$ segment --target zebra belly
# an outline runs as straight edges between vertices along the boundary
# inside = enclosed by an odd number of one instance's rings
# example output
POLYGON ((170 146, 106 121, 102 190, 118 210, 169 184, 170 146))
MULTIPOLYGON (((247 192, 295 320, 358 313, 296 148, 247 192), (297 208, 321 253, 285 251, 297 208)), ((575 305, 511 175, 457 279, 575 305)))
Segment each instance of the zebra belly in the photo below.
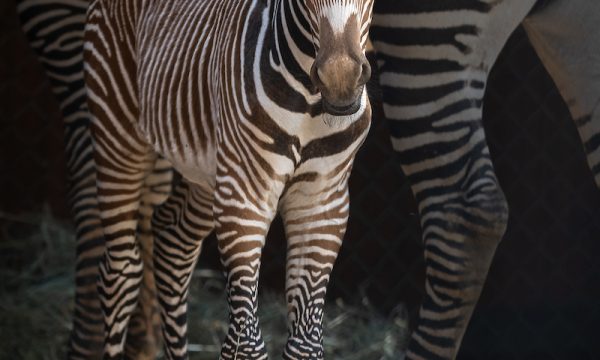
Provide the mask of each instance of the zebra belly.
POLYGON ((213 147, 201 152, 187 151, 183 153, 180 153, 172 151, 160 152, 166 159, 170 161, 174 168, 189 182, 201 185, 209 185, 211 189, 214 189, 216 176, 216 155, 215 148, 213 147))
MULTIPOLYGON (((136 33, 138 50, 137 76, 140 112, 139 127, 147 142, 155 151, 170 161, 175 169, 187 180, 193 183, 214 185, 216 173, 216 125, 219 112, 214 106, 220 98, 220 83, 214 79, 219 77, 210 66, 211 60, 220 63, 219 52, 214 45, 224 43, 216 37, 221 33, 232 33, 227 29, 222 29, 214 23, 215 12, 228 10, 214 5, 218 0, 195 1, 189 0, 173 2, 146 2, 142 8, 138 28, 143 29, 136 33)), ((238 2, 229 1, 223 3, 228 6, 238 2)))

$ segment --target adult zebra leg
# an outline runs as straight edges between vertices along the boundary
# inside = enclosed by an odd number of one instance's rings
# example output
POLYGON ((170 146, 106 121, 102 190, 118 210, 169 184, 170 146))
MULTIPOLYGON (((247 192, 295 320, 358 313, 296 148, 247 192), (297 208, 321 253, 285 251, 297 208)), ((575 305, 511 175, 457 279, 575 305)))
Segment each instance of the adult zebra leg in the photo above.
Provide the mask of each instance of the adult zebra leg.
POLYGON ((125 352, 127 359, 149 360, 155 359, 162 341, 160 311, 158 303, 154 272, 153 256, 154 238, 152 231, 151 221, 155 208, 165 202, 170 193, 173 176, 171 164, 160 156, 156 162, 152 173, 147 177, 142 191, 137 236, 140 248, 142 261, 144 266, 138 301, 138 305, 132 314, 127 333, 125 352))
POLYGON ((588 164, 593 173, 597 186, 600 187, 600 76, 600 29, 598 25, 600 20, 600 3, 577 0, 551 2, 525 20, 524 27, 532 44, 566 102, 577 127, 587 158, 588 164))
POLYGON ((103 338, 103 325, 96 285, 98 274, 98 267, 104 248, 104 242, 96 196, 96 170, 93 158, 92 143, 89 126, 90 122, 86 104, 83 77, 82 40, 87 0, 59 0, 52 2, 40 0, 19 0, 16 5, 23 31, 26 35, 30 46, 34 49, 48 76, 54 93, 58 99, 63 117, 66 163, 68 178, 68 199, 76 230, 75 303, 72 328, 68 347, 68 359, 93 359, 101 357, 103 338), (56 24, 67 24, 62 27, 56 24))
POLYGON ((307 196, 303 199, 303 194, 311 194, 310 188, 283 199, 282 215, 286 231, 287 242, 286 295, 288 310, 288 326, 289 336, 283 355, 283 359, 309 359, 316 360, 324 358, 322 321, 327 287, 332 269, 340 249, 347 224, 349 205, 347 186, 333 188, 323 201, 317 204, 314 203, 315 196, 307 196))
POLYGON ((419 2, 381 1, 375 3, 375 14, 371 32, 379 66, 385 113, 390 122, 393 146, 398 153, 402 169, 409 180, 417 202, 422 225, 426 271, 425 295, 407 353, 407 359, 451 359, 455 358, 470 317, 478 299, 496 248, 504 233, 507 220, 507 205, 495 175, 482 126, 482 104, 488 73, 508 37, 531 9, 534 1, 508 0, 500 1, 446 2, 423 1, 419 2))
POLYGON ((97 288, 98 266, 101 260, 105 245, 96 195, 96 167, 93 159, 92 144, 87 117, 84 123, 77 122, 71 123, 65 121, 66 147, 65 152, 69 179, 68 186, 69 190, 68 198, 76 229, 75 298, 75 305, 73 317, 73 327, 70 334, 67 359, 97 359, 101 357, 103 340, 103 324, 97 288))
POLYGON ((163 327, 163 337, 165 344, 165 354, 168 359, 187 359, 187 299, 191 277, 197 260, 200 253, 202 241, 213 230, 212 191, 211 187, 189 183, 182 179, 164 205, 159 208, 153 219, 153 225, 155 236, 154 254, 155 276, 163 327))

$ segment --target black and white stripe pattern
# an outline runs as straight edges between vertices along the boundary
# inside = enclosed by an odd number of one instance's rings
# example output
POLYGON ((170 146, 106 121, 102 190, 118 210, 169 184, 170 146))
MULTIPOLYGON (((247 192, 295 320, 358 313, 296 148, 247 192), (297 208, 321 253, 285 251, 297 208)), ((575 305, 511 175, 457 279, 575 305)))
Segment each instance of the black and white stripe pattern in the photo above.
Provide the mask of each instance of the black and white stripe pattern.
POLYGON ((288 238, 287 294, 290 336, 283 357, 290 359, 322 359, 322 313, 327 283, 345 232, 348 214, 347 180, 355 154, 370 126, 370 107, 364 86, 370 73, 365 51, 373 1, 365 0, 291 0, 263 1, 212 0, 150 1, 98 0, 89 6, 84 57, 98 177, 98 199, 107 246, 101 266, 99 288, 105 324, 105 358, 118 358, 122 351, 129 317, 135 305, 141 279, 142 265, 135 233, 143 183, 159 154, 169 160, 184 178, 158 212, 153 221, 155 274, 163 324, 166 357, 180 360, 187 357, 186 297, 192 272, 203 239, 215 228, 222 260, 227 273, 230 326, 220 356, 224 359, 266 359, 266 351, 256 314, 260 257, 269 225, 278 211, 283 217, 288 238))
MULTIPOLYGON (((382 81, 385 96, 387 117, 392 120, 394 146, 402 153, 403 163, 418 164, 420 160, 454 154, 446 167, 421 161, 421 167, 412 167, 414 174, 411 178, 423 210, 433 214, 424 220, 425 240, 435 250, 435 234, 477 240, 484 238, 455 221, 467 218, 468 212, 456 217, 465 206, 444 195, 456 190, 473 200, 490 198, 480 188, 469 193, 458 184, 472 184, 480 178, 488 178, 491 170, 483 140, 467 146, 458 146, 462 127, 469 134, 479 131, 479 140, 483 136, 479 125, 481 101, 487 73, 503 43, 503 35, 491 41, 478 32, 492 27, 494 22, 506 24, 504 32, 511 32, 515 24, 521 21, 522 11, 492 11, 496 2, 474 1, 449 3, 429 0, 416 3, 377 0, 373 39, 379 52, 379 65, 384 73, 382 81), (489 61, 473 64, 463 60, 476 48, 482 50, 490 49, 489 61), (439 221, 432 209, 436 201, 450 209, 459 209, 441 216, 451 221, 439 221), (410 114, 423 109, 429 125, 413 127, 417 121, 405 122, 401 120, 419 117, 410 114), (473 118, 473 129, 458 126, 459 114, 473 118), (459 95, 454 102, 440 100, 455 90, 459 95), (439 185, 428 192, 420 191, 423 187, 435 185, 436 180, 439 185), (409 106, 430 103, 430 110, 409 106), (444 229, 443 224, 454 225, 450 232, 444 229), (435 48, 441 56, 432 60, 435 48), (466 163, 470 172, 459 171, 466 163), (435 104, 442 104, 442 109, 435 112, 435 104), (433 128, 435 116, 438 126, 433 128), (395 107, 406 102, 408 106, 395 107), (444 45, 449 54, 444 55, 444 45), (455 186, 443 186, 447 182, 455 186)), ((72 341, 72 357, 90 353, 93 344, 98 342, 98 314, 92 282, 95 260, 102 250, 103 244, 97 230, 94 236, 94 190, 90 188, 95 170, 88 159, 91 152, 84 102, 70 94, 83 94, 81 76, 72 75, 81 69, 77 39, 81 37, 86 1, 68 0, 49 2, 38 0, 22 0, 19 8, 25 32, 45 63, 67 119, 75 119, 75 113, 82 119, 67 127, 67 144, 73 203, 78 226, 77 309, 72 341), (62 43, 59 51, 50 46, 58 36, 75 40, 62 43), (62 17, 73 13, 67 22, 62 17)), ((544 1, 541 10, 525 21, 526 29, 534 46, 569 104, 583 140, 596 181, 600 184, 599 145, 600 124, 597 98, 599 82, 593 80, 594 66, 579 66, 571 60, 594 49, 594 43, 600 36, 594 20, 599 11, 596 4, 574 1, 544 1), (569 51, 556 51, 567 47, 569 51)), ((418 340, 412 340, 410 358, 450 358, 456 351, 471 311, 451 321, 432 321, 444 310, 435 306, 431 285, 424 309, 435 309, 423 312, 422 329, 416 332, 418 340), (434 328, 440 335, 445 331, 450 335, 436 342, 434 338, 421 335, 427 331, 425 327, 434 328)), ((494 243, 500 236, 501 231, 491 231, 493 240, 480 253, 493 252, 494 243)), ((505 0, 503 6, 528 6, 505 0)), ((435 271, 435 262, 429 260, 430 274, 435 271)), ((451 249, 438 247, 436 252, 444 254, 451 249)), ((465 258, 477 258, 477 248, 465 258)), ((495 222, 502 224, 502 217, 496 217, 495 222)), ((486 276, 480 273, 480 282, 486 276)), ((449 282, 446 287, 456 286, 449 282)))
MULTIPOLYGON (((72 333, 69 343, 69 358, 76 359, 98 358, 102 355, 103 326, 96 285, 98 274, 98 265, 104 250, 104 245, 95 188, 96 174, 90 131, 90 119, 86 102, 83 78, 83 33, 88 0, 19 0, 18 11, 23 29, 50 79, 53 91, 59 100, 65 127, 65 150, 69 184, 69 200, 76 227, 76 238, 75 309, 72 333)), ((152 240, 149 225, 153 207, 165 200, 169 191, 171 179, 170 165, 162 159, 156 163, 156 171, 148 177, 144 191, 138 234, 147 266, 144 273, 144 284, 141 288, 141 302, 132 319, 127 350, 128 358, 154 358, 158 344, 159 320, 151 267, 152 240)))
MULTIPOLYGON (((533 7, 534 0, 444 1, 427 0, 417 2, 377 0, 371 35, 377 55, 385 114, 390 123, 393 146, 399 154, 402 169, 410 181, 418 206, 422 224, 426 266, 426 293, 407 353, 409 359, 455 359, 463 335, 480 293, 496 247, 503 235, 507 220, 507 205, 495 175, 481 122, 484 93, 489 72, 508 37, 533 7)), ((588 160, 597 180, 600 179, 599 152, 600 113, 598 109, 600 82, 589 75, 600 66, 590 63, 582 67, 577 59, 586 58, 586 52, 600 53, 600 33, 594 25, 600 18, 600 6, 581 2, 554 1, 546 4, 525 23, 532 41, 568 103, 579 128, 588 154, 588 160)))

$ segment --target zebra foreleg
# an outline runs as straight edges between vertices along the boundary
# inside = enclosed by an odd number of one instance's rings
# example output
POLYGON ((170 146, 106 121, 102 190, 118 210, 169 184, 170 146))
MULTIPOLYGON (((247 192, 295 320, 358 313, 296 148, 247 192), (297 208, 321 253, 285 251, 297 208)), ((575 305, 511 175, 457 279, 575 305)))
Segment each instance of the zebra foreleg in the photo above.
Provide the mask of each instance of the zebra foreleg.
POLYGON ((253 178, 242 175, 236 171, 226 169, 224 164, 218 170, 214 209, 215 227, 221 260, 227 275, 227 286, 229 309, 229 328, 222 347, 220 359, 233 359, 237 360, 252 359, 267 359, 267 350, 261 333, 257 311, 258 280, 261 254, 269 227, 276 213, 277 202, 282 190, 282 183, 276 185, 268 181, 260 184, 253 178), (257 192, 255 186, 259 186, 263 189, 257 192), (266 189, 261 187, 267 185, 266 189))
POLYGON ((304 359, 319 360, 324 358, 323 345, 323 332, 322 323, 326 291, 332 269, 341 246, 348 219, 348 195, 347 186, 341 186, 325 196, 322 202, 315 202, 313 197, 307 197, 295 202, 304 192, 300 192, 285 198, 282 212, 287 238, 286 294, 288 310, 288 326, 289 336, 283 355, 283 359, 304 359))
POLYGON ((165 204, 158 209, 153 221, 155 237, 154 258, 156 286, 158 291, 163 328, 163 337, 165 344, 165 355, 167 359, 187 359, 187 299, 191 277, 201 249, 202 240, 213 230, 212 197, 212 191, 208 186, 202 187, 182 180, 177 186, 165 204))

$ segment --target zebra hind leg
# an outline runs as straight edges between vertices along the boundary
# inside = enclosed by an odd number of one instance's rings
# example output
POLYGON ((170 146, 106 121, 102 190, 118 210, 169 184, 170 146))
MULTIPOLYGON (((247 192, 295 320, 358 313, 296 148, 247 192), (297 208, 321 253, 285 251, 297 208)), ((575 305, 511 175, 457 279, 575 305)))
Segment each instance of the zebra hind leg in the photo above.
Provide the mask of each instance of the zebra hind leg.
POLYGON ((145 181, 153 169, 157 156, 139 132, 138 122, 140 117, 135 86, 127 86, 135 83, 136 66, 135 55, 127 45, 135 34, 131 23, 120 24, 117 19, 125 21, 126 16, 120 16, 129 12, 134 5, 130 2, 111 2, 97 1, 89 4, 84 35, 84 74, 88 107, 92 118, 91 126, 94 154, 97 170, 97 197, 106 245, 103 259, 100 264, 100 276, 98 288, 104 323, 104 359, 120 359, 123 355, 127 329, 131 315, 138 303, 139 291, 143 276, 143 265, 137 235, 140 204, 145 181), (114 24, 119 24, 121 30, 118 37, 112 32, 114 24))
POLYGON ((161 310, 163 337, 165 344, 165 354, 167 359, 187 359, 187 299, 190 282, 196 262, 200 253, 202 241, 213 229, 212 198, 212 191, 209 187, 188 183, 182 179, 171 194, 166 203, 159 207, 153 219, 153 231, 155 235, 154 256, 155 276, 159 302, 161 310))
POLYGON ((146 178, 142 193, 137 236, 140 247, 143 264, 143 278, 140 289, 138 304, 133 313, 128 327, 125 351, 126 359, 147 360, 155 359, 160 348, 162 341, 160 311, 157 296, 154 273, 153 256, 154 241, 151 224, 152 216, 156 207, 163 203, 168 197, 171 190, 173 175, 170 163, 164 159, 159 157, 156 162, 153 172, 146 178))
MULTIPOLYGON (((104 249, 104 241, 96 196, 96 174, 90 130, 90 125, 83 80, 83 36, 88 0, 58 0, 50 2, 39 0, 17 0, 17 7, 23 30, 26 34, 30 44, 37 53, 49 77, 53 92, 59 98, 65 129, 65 153, 68 172, 68 197, 76 228, 76 242, 75 307, 67 359, 93 359, 101 357, 103 340, 103 323, 97 292, 98 265, 101 260, 104 249), (65 40, 57 43, 58 38, 65 40)), ((142 195, 141 216, 138 233, 144 264, 144 275, 140 292, 139 307, 135 310, 129 325, 126 348, 127 359, 154 359, 160 343, 160 321, 151 264, 152 248, 152 238, 150 232, 150 218, 153 207, 165 199, 170 189, 170 165, 159 159, 142 195)))
MULTIPOLYGON (((99 154, 103 153, 101 146, 96 146, 100 149, 96 158, 98 166, 98 194, 99 204, 106 245, 103 259, 100 264, 100 276, 98 284, 98 289, 104 320, 104 332, 105 336, 104 351, 104 359, 117 359, 122 356, 127 329, 131 314, 137 305, 139 290, 142 279, 143 264, 141 258, 140 249, 136 239, 138 213, 142 188, 147 172, 130 168, 122 168, 119 161, 108 161, 99 154)), ((132 162, 138 164, 144 164, 150 168, 154 162, 144 157, 132 157, 132 162)))
POLYGON ((394 149, 398 152, 400 164, 410 183, 417 202, 421 221, 425 263, 425 294, 407 352, 407 359, 454 359, 483 286, 496 248, 503 236, 508 221, 508 207, 495 175, 482 124, 483 98, 489 71, 509 36, 532 8, 534 1, 511 0, 480 2, 407 2, 382 0, 375 3, 375 13, 371 33, 377 54, 386 117, 389 121, 394 149), (465 16, 456 17, 457 10, 464 10, 465 16))

